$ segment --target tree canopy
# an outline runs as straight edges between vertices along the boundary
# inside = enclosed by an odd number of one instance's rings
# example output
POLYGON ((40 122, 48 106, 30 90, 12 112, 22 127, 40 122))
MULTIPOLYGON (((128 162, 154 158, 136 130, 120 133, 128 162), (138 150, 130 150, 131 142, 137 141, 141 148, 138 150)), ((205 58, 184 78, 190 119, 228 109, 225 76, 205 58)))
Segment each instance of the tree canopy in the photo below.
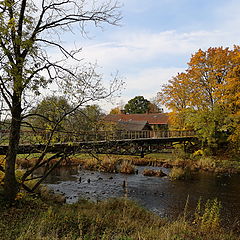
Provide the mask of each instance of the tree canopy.
POLYGON ((240 139, 239 129, 240 121, 240 64, 240 47, 235 45, 232 50, 228 48, 218 47, 214 48, 210 48, 206 51, 200 50, 193 54, 188 65, 188 69, 184 72, 179 74, 171 79, 168 84, 164 85, 158 96, 159 101, 164 104, 173 111, 172 118, 176 128, 194 128, 198 133, 200 138, 204 141, 208 142, 208 145, 214 146, 218 146, 223 138, 231 142, 239 143, 240 139))
MULTIPOLYGON (((15 164, 20 135, 20 129, 23 122, 30 114, 26 114, 28 107, 32 104, 28 97, 35 95, 36 96, 41 93, 41 89, 45 89, 49 83, 55 82, 55 86, 59 86, 63 96, 71 93, 70 100, 75 102, 74 108, 69 111, 65 115, 70 113, 89 101, 99 100, 111 95, 119 86, 114 78, 108 92, 101 82, 102 76, 96 73, 94 67, 83 66, 81 69, 82 62, 80 55, 81 47, 74 49, 69 49, 64 46, 62 38, 65 32, 74 33, 85 34, 85 27, 87 23, 91 22, 98 26, 104 23, 116 25, 121 18, 118 3, 110 1, 109 2, 78 0, 42 0, 38 1, 30 0, 22 0, 18 1, 12 0, 2 0, 0 4, 0 65, 1 69, 0 74, 0 90, 1 96, 5 103, 4 108, 10 115, 11 120, 8 152, 6 158, 4 184, 4 197, 10 201, 14 199, 19 189, 19 185, 15 176, 15 164), (51 55, 55 50, 59 55, 55 58, 51 55)), ((62 121, 64 116, 58 122, 62 121)))
POLYGON ((131 114, 138 114, 147 113, 149 110, 149 106, 150 102, 142 96, 137 96, 132 99, 128 101, 128 102, 124 107, 125 112, 131 114))
MULTIPOLYGON (((146 99, 142 96, 137 96, 132 99, 128 101, 128 102, 124 107, 125 113, 132 114, 138 114, 151 113, 155 113, 162 112, 163 110, 163 109, 159 107, 158 102, 154 101, 150 101, 146 99)), ((116 110, 117 110, 117 108, 113 109, 116 110)))

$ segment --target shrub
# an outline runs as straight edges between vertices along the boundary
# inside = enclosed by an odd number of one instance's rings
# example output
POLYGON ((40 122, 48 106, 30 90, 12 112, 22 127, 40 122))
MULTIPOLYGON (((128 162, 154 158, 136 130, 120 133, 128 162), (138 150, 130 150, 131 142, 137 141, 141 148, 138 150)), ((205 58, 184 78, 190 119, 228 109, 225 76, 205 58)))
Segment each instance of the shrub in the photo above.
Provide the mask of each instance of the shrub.
POLYGON ((173 158, 176 160, 177 159, 186 160, 184 159, 189 159, 190 154, 185 152, 184 147, 182 144, 177 144, 175 147, 175 148, 172 153, 173 154, 173 158))
POLYGON ((204 151, 200 149, 201 150, 198 150, 193 153, 193 157, 198 156, 203 156, 204 152, 204 151))
POLYGON ((84 161, 82 166, 80 166, 84 169, 91 170, 97 170, 97 167, 98 163, 97 159, 93 158, 88 158, 90 159, 86 159, 86 161, 84 161))
POLYGON ((106 172, 114 173, 117 172, 117 164, 115 160, 109 158, 105 158, 100 162, 99 171, 106 172))
POLYGON ((170 178, 174 180, 187 180, 192 178, 191 172, 189 168, 187 167, 183 169, 184 168, 181 168, 173 167, 170 172, 169 175, 170 178))
POLYGON ((4 184, 3 183, 3 181, 5 174, 4 173, 0 171, 0 185, 4 184))
POLYGON ((202 157, 198 160, 198 164, 203 168, 215 168, 216 166, 216 160, 212 157, 202 157))
POLYGON ((132 164, 132 163, 128 161, 124 161, 120 166, 119 172, 120 171, 122 173, 128 174, 132 174, 135 173, 135 168, 132 164))
POLYGON ((220 227, 220 214, 221 204, 217 199, 211 200, 207 200, 207 201, 204 206, 202 206, 201 199, 199 199, 197 207, 195 211, 195 216, 194 223, 198 225, 199 226, 201 230, 208 231, 213 231, 220 227))
MULTIPOLYGON (((4 169, 5 160, 6 159, 2 158, 2 156, 0 156, 0 169, 4 170, 2 169, 4 169)), ((0 170, 0 185, 3 184, 3 180, 5 175, 3 171, 0 170)))

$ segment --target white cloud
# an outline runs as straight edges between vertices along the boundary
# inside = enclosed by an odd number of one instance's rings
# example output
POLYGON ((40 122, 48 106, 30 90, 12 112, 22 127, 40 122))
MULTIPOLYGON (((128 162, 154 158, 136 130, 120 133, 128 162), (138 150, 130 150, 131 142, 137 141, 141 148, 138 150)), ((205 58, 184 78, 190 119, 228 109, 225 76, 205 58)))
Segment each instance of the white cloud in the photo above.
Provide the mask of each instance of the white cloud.
MULTIPOLYGON (((85 61, 96 62, 102 67, 103 71, 109 73, 120 69, 120 74, 125 77, 127 86, 122 98, 126 102, 133 97, 137 95, 142 95, 149 99, 155 96, 160 89, 161 85, 179 72, 183 72, 191 55, 201 47, 204 51, 210 47, 220 46, 229 47, 239 43, 240 28, 239 30, 240 19, 238 11, 240 7, 240 0, 230 0, 223 6, 219 6, 214 14, 218 15, 219 22, 212 31, 206 26, 201 25, 198 31, 181 32, 177 30, 160 31, 156 29, 155 32, 146 31, 141 29, 141 26, 134 31, 128 31, 126 27, 120 29, 116 29, 117 32, 105 36, 105 39, 94 43, 88 40, 84 43, 81 41, 75 43, 83 48, 81 56, 85 61)), ((142 5, 136 0, 124 0, 128 6, 139 6, 136 11, 143 9, 142 5)), ((108 107, 103 108, 108 109, 114 106, 108 104, 108 107)), ((147 6, 151 5, 153 1, 149 1, 147 6)), ((166 2, 175 0, 162 0, 166 2)), ((71 49, 71 46, 67 46, 71 49)))
POLYGON ((206 49, 212 46, 230 46, 234 44, 236 38, 235 34, 229 36, 230 33, 221 31, 200 31, 185 33, 180 33, 176 31, 164 31, 166 32, 155 33, 143 32, 127 33, 127 32, 115 35, 112 42, 101 43, 92 45, 86 45, 83 49, 83 57, 91 61, 97 61, 102 66, 117 69, 121 64, 128 65, 143 63, 149 61, 153 61, 164 56, 173 56, 172 66, 173 68, 178 56, 189 56, 200 48, 206 49))
POLYGON ((131 74, 126 76, 127 82, 127 90, 128 94, 134 93, 136 91, 140 93, 138 94, 145 96, 146 94, 151 95, 155 94, 159 91, 160 91, 162 85, 164 84, 174 76, 178 73, 184 71, 184 70, 185 69, 181 68, 169 67, 171 68, 150 68, 144 69, 138 73, 136 74, 131 74))
POLYGON ((109 103, 104 103, 104 109, 108 111, 112 108, 118 105, 118 102, 123 101, 121 102, 127 103, 128 101, 136 96, 143 96, 149 100, 155 98, 158 92, 161 91, 161 87, 162 85, 167 83, 168 79, 169 80, 178 73, 184 71, 184 69, 182 68, 145 68, 147 69, 142 69, 142 70, 135 74, 127 74, 126 77, 126 82, 127 84, 126 89, 123 93, 123 96, 121 96, 120 100, 116 100, 113 104, 109 103))
MULTIPOLYGON (((101 42, 94 44, 85 44, 81 56, 87 61, 93 62, 97 61, 104 73, 114 72, 120 69, 120 75, 124 76, 126 83, 126 89, 122 95, 122 99, 126 102, 137 95, 142 95, 149 99, 156 96, 156 93, 161 90, 161 85, 169 80, 173 76, 180 72, 184 71, 191 54, 198 50, 199 48, 206 49, 212 46, 230 46, 234 44, 235 35, 232 34, 225 31, 198 31, 181 33, 176 31, 167 31, 158 33, 142 32, 123 32, 111 37, 113 41, 101 42), (168 64, 164 63, 166 57, 168 60, 168 64)), ((110 110, 115 105, 105 104, 104 109, 110 110)))

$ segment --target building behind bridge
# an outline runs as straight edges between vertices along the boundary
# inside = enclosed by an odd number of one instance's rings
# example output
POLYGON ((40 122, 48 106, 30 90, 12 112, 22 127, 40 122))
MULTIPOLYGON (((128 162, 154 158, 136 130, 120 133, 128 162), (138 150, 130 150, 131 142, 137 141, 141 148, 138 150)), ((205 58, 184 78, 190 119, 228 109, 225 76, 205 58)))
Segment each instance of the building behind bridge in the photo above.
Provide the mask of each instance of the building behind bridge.
POLYGON ((117 126, 121 129, 129 131, 133 131, 152 130, 156 131, 159 130, 168 130, 169 118, 168 114, 166 113, 148 113, 144 114, 110 114, 106 116, 105 115, 104 121, 107 122, 117 124, 117 126))

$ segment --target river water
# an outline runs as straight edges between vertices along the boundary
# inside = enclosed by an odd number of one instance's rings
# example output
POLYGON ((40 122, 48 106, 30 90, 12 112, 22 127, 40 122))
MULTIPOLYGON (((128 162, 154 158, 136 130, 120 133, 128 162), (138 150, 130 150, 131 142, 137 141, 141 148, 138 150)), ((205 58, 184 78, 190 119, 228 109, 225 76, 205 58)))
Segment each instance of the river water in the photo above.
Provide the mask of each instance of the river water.
POLYGON ((45 183, 56 192, 66 195, 67 203, 74 203, 80 198, 88 199, 95 201, 113 197, 127 197, 137 202, 142 206, 154 212, 160 216, 174 218, 182 214, 187 202, 187 208, 190 214, 195 208, 200 197, 204 203, 208 199, 217 199, 222 203, 221 214, 223 225, 232 227, 230 229, 240 229, 240 175, 232 175, 224 174, 218 175, 210 173, 196 173, 193 180, 183 181, 172 181, 165 177, 161 178, 157 177, 151 177, 143 176, 142 171, 145 169, 161 169, 168 174, 169 170, 164 168, 156 167, 137 167, 139 173, 132 175, 109 173, 104 173, 92 171, 82 170, 75 167, 60 167, 53 172, 47 179, 45 183))

